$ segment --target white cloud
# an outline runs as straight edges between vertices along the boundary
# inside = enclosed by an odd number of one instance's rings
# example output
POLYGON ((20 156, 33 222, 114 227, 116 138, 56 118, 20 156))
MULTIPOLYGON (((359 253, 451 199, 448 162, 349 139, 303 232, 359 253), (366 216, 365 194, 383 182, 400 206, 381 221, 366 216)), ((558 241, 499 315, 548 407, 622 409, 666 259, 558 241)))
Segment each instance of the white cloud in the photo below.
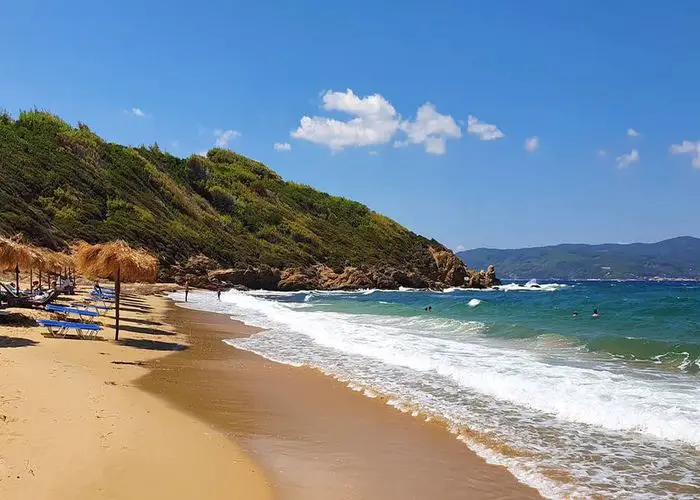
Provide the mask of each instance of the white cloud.
POLYGON ((214 132, 214 136, 216 137, 215 146, 221 148, 226 148, 232 139, 236 138, 241 136, 240 132, 231 129, 225 130, 216 129, 214 132))
POLYGON ((479 136, 480 140, 484 140, 488 141, 503 138, 504 136, 503 132, 495 125, 479 121, 477 117, 470 115, 468 117, 467 130, 469 134, 479 136))
POLYGON ((203 157, 207 157, 208 153, 208 151, 204 150, 205 151, 201 151, 197 153, 196 154, 203 157))
POLYGON ((143 109, 137 107, 133 107, 133 108, 123 110, 123 113, 129 115, 135 116, 141 118, 146 118, 151 116, 146 113, 142 110, 143 109))
POLYGON ((171 142, 171 147, 176 148, 180 147, 179 146, 179 141, 175 140, 171 142))
POLYGON ((405 145, 409 142, 415 144, 423 144, 426 152, 430 154, 443 155, 446 151, 446 140, 451 138, 458 139, 462 136, 461 129, 450 115, 441 115, 431 103, 425 103, 418 109, 415 121, 406 121, 402 122, 400 128, 408 137, 407 141, 398 141, 394 143, 394 147, 401 147, 405 145))
POLYGON ((671 154, 692 154, 692 163, 693 167, 700 169, 700 141, 691 141, 685 140, 680 144, 671 145, 670 150, 671 154))
POLYGON ((639 132, 632 128, 628 128, 627 131, 627 136, 632 137, 637 137, 641 134, 639 132))
POLYGON ((607 157, 607 151, 606 151, 603 149, 599 149, 597 152, 597 156, 601 158, 603 158, 607 157))
POLYGON ((372 151, 369 151, 369 155, 372 156, 377 156, 380 154, 376 151, 374 150, 370 150, 372 151))
POLYGON ((328 111, 340 111, 351 115, 362 116, 380 116, 391 117, 397 115, 393 106, 379 94, 375 94, 362 98, 354 94, 350 88, 345 92, 334 92, 328 91, 323 94, 324 109, 328 111))
POLYGON ((525 149, 529 152, 533 152, 539 148, 539 137, 535 136, 526 139, 524 145, 525 149))
POLYGON ((455 247, 454 251, 459 252, 466 250, 466 248, 465 246, 460 244, 455 247))
POLYGON ((355 95, 350 88, 344 92, 337 92, 327 91, 322 95, 323 107, 326 111, 340 111, 355 117, 346 121, 325 117, 316 116, 312 117, 306 116, 301 118, 299 127, 291 132, 292 137, 324 145, 335 151, 339 151, 347 147, 352 147, 382 144, 389 142, 399 127, 400 122, 395 109, 385 98, 378 94, 362 97, 355 95))
POLYGON ((280 143, 276 142, 273 146, 274 150, 278 152, 286 152, 291 151, 291 144, 287 143, 280 143))
POLYGON ((617 164, 619 168, 627 168, 630 164, 635 163, 639 161, 640 157, 639 153, 637 149, 632 149, 631 153, 627 153, 617 157, 617 164))

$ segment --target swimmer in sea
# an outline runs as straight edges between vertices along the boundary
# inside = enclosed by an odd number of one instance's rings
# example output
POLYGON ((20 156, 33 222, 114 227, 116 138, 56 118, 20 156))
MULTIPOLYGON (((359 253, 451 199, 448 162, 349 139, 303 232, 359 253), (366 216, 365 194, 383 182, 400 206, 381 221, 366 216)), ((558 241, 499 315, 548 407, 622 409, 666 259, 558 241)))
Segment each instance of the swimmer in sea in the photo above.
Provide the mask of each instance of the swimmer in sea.
POLYGON ((573 317, 577 317, 578 316, 578 312, 576 311, 573 312, 573 317))
POLYGON ((598 318, 600 315, 597 309, 594 309, 592 316, 592 318, 598 318))

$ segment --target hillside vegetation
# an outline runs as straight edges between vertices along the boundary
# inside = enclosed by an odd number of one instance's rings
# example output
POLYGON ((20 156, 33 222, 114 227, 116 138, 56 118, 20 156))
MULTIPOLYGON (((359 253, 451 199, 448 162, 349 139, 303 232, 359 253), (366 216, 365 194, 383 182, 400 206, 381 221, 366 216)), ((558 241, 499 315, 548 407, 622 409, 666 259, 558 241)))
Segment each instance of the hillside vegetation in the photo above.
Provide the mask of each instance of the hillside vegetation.
POLYGON ((531 278, 552 279, 639 279, 662 278, 700 278, 700 239, 689 237, 679 237, 655 243, 613 244, 595 245, 567 244, 552 246, 506 250, 478 249, 461 252, 457 255, 476 266, 492 263, 498 268, 500 276, 511 279, 527 279, 531 278))
POLYGON ((84 124, 73 127, 54 115, 41 111, 25 111, 15 120, 7 113, 0 115, 0 234, 11 235, 22 232, 31 242, 58 249, 77 239, 93 242, 103 242, 120 238, 153 251, 166 266, 199 254, 215 259, 221 266, 266 264, 278 268, 324 264, 332 268, 365 265, 405 269, 417 261, 431 259, 428 247, 445 248, 439 243, 414 234, 395 222, 356 202, 317 191, 308 186, 285 181, 265 165, 228 150, 213 149, 204 157, 197 155, 182 159, 160 150, 157 145, 149 147, 129 147, 104 141, 84 124))

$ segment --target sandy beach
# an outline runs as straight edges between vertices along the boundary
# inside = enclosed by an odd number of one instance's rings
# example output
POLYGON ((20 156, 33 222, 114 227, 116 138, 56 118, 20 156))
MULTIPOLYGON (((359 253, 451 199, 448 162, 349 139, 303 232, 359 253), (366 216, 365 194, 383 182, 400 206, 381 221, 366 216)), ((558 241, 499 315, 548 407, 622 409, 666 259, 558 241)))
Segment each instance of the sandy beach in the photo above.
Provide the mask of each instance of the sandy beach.
MULTIPOLYGON (((167 299, 153 296, 143 297, 129 294, 123 302, 122 342, 81 340, 72 338, 45 338, 31 317, 51 317, 47 312, 16 309, 0 323, 0 498, 5 500, 24 499, 112 499, 161 498, 165 499, 216 498, 265 499, 272 497, 267 479, 261 471, 234 442, 193 416, 177 410, 166 402, 136 388, 135 381, 148 372, 143 365, 187 346, 186 337, 168 326, 163 317, 167 299)), ((107 327, 101 334, 102 339, 114 339, 113 329, 107 327)), ((107 318, 104 323, 112 326, 114 320, 107 318)))
POLYGON ((45 311, 16 310, 0 327, 0 499, 96 498, 158 498, 325 499, 538 498, 537 492, 518 483, 504 468, 487 464, 436 423, 427 423, 388 407, 380 398, 370 399, 313 370, 282 365, 223 344, 222 339, 253 333, 257 330, 220 314, 200 312, 178 307, 169 299, 130 292, 123 302, 122 340, 115 344, 113 330, 106 326, 99 341, 44 337, 31 318, 50 317, 45 311))
POLYGON ((233 439, 261 465, 272 482, 277 499, 377 499, 398 498, 421 499, 479 499, 540 498, 536 491, 519 483, 505 468, 487 464, 438 423, 428 423, 387 406, 381 398, 371 399, 312 369, 282 365, 224 344, 223 339, 254 333, 257 329, 232 320, 228 315, 190 310, 173 305, 167 312, 168 321, 190 336, 192 348, 147 364, 151 371, 138 381, 140 386, 171 401, 178 407, 209 422, 233 439))

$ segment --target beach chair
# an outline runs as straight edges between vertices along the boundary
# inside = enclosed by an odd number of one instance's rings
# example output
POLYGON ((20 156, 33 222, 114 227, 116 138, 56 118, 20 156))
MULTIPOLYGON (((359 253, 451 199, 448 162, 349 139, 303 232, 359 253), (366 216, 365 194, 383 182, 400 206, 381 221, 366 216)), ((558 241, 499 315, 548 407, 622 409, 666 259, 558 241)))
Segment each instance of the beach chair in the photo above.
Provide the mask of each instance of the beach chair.
POLYGON ((40 319, 36 320, 39 325, 47 328, 48 332, 50 336, 56 336, 65 337, 69 331, 74 330, 80 338, 91 338, 96 337, 98 332, 103 328, 95 323, 82 323, 40 319))
POLYGON ((3 283, 0 283, 0 300, 6 303, 8 307, 31 307, 29 297, 18 294, 15 290, 9 287, 3 283))
POLYGON ((99 292, 96 290, 92 290, 90 294, 92 297, 97 298, 103 300, 114 300, 115 298, 115 294, 111 293, 99 292))
POLYGON ((54 302, 60 295, 60 291, 56 290, 49 290, 47 293, 40 297, 30 297, 29 301, 32 307, 44 307, 54 302))
POLYGON ((3 301, 8 303, 8 307, 29 308, 43 307, 55 301, 61 293, 56 290, 50 290, 41 296, 32 297, 18 294, 5 285, 0 282, 0 291, 4 290, 3 294, 4 296, 3 301))
POLYGON ((104 316, 112 308, 104 305, 103 306, 97 305, 90 302, 86 302, 84 303, 72 303, 71 306, 73 307, 94 309, 95 312, 101 316, 104 316))
POLYGON ((49 304, 44 307, 45 311, 53 312, 64 316, 77 315, 82 321, 85 317, 92 318, 99 316, 97 312, 84 309, 49 304))

